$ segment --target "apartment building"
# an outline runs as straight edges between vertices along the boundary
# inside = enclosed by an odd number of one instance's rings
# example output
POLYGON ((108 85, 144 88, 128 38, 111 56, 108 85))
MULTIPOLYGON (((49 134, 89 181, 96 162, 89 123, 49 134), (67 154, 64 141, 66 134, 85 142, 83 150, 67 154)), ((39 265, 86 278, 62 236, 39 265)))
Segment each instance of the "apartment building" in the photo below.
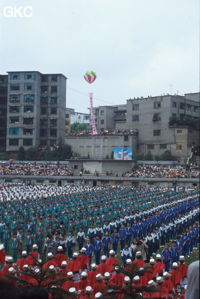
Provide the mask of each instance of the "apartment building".
POLYGON ((6 147, 6 137, 7 119, 7 97, 8 81, 8 77, 5 75, 0 75, 0 151, 5 151, 6 147))
POLYGON ((66 77, 62 74, 43 74, 37 71, 30 71, 26 72, 18 71, 13 72, 8 72, 7 119, 7 132, 6 151, 17 151, 22 146, 26 149, 33 146, 51 146, 60 142, 64 142, 65 128, 66 90, 66 77))

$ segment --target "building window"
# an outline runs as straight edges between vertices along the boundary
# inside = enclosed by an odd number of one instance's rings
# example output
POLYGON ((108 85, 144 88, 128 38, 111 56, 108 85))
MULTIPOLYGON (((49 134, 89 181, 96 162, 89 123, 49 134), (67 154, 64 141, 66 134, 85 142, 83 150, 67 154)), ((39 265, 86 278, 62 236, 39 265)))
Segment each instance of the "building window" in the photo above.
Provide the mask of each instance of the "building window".
POLYGON ((57 125, 57 119, 51 119, 50 122, 50 127, 56 127, 57 125))
POLYGON ((50 146, 52 146, 56 145, 57 141, 56 139, 51 139, 50 142, 50 146))
POLYGON ((181 131, 183 130, 178 129, 177 132, 178 134, 183 132, 181 131))
POLYGON ((9 96, 9 103, 20 103, 20 95, 13 94, 9 96))
POLYGON ((33 113, 34 111, 34 106, 24 106, 24 113, 33 113))
POLYGON ((104 110, 101 110, 100 113, 101 116, 105 115, 104 114, 104 110))
POLYGON ((172 113, 172 117, 176 117, 178 115, 176 113, 172 113))
POLYGON ((43 127, 47 127, 48 125, 48 120, 46 119, 41 119, 40 122, 40 126, 43 127))
POLYGON ((40 99, 41 105, 48 105, 48 97, 41 97, 41 101, 40 99))
POLYGON ((51 93, 57 93, 57 86, 51 86, 51 93))
POLYGON ((180 109, 185 109, 185 103, 180 103, 180 109))
POLYGON ((129 136, 128 135, 124 135, 124 141, 129 141, 129 136))
POLYGON ((20 89, 20 85, 18 84, 10 84, 10 90, 13 91, 19 91, 20 89))
POLYGON ((66 127, 67 126, 71 124, 70 123, 67 119, 65 122, 66 127))
POLYGON ((160 136, 161 132, 160 130, 154 130, 153 132, 153 136, 160 136))
POLYGON ((139 121, 139 115, 133 115, 132 117, 132 121, 139 121))
POLYGON ((48 92, 48 86, 41 86, 41 93, 43 94, 47 94, 48 92))
POLYGON ((18 80, 20 77, 19 73, 11 73, 10 76, 10 80, 18 80))
POLYGON ((28 125, 33 125, 33 118, 23 118, 23 124, 28 125))
POLYGON ((48 75, 42 75, 41 80, 43 82, 48 82, 48 75))
POLYGON ((139 104, 133 104, 132 107, 133 112, 134 111, 138 111, 139 109, 139 104))
POLYGON ((34 85, 30 83, 25 83, 24 86, 24 90, 27 91, 33 91, 34 89, 34 85))
POLYGON ((161 102, 154 102, 154 109, 158 109, 161 108, 161 102))
POLYGON ((57 82, 57 78, 58 80, 57 75, 52 75, 51 78, 52 83, 53 82, 57 82))
POLYGON ((68 114, 66 114, 65 117, 68 118, 71 116, 68 114))
POLYGON ((197 112, 199 108, 198 106, 194 106, 194 112, 197 112))
POLYGON ((147 144, 147 149, 154 149, 154 144, 147 144))
POLYGON ((33 135, 33 129, 23 129, 23 135, 33 135))
POLYGON ((27 138, 25 139, 23 139, 23 145, 26 146, 32 146, 33 144, 33 139, 27 138))
POLYGON ((24 101, 25 103, 29 103, 33 104, 35 100, 35 95, 33 94, 27 94, 25 95, 24 96, 24 101))
POLYGON ((55 129, 50 129, 50 136, 53 137, 57 137, 57 130, 55 129))
POLYGON ((160 149, 166 149, 167 148, 167 144, 160 144, 160 149))
POLYGON ((172 107, 175 108, 177 107, 177 103, 176 102, 172 102, 172 107))
POLYGON ((27 80, 34 80, 36 76, 35 77, 35 73, 25 73, 24 75, 24 79, 27 80))
POLYGON ((12 146, 18 146, 19 140, 20 139, 9 139, 9 145, 12 146))
POLYGON ((19 123, 19 117, 16 117, 12 116, 14 117, 10 117, 10 123, 12 124, 19 123))
POLYGON ((50 104, 55 105, 57 105, 57 98, 55 97, 51 97, 50 102, 50 104))
POLYGON ((46 115, 48 111, 49 110, 45 107, 41 107, 41 112, 40 110, 41 114, 42 115, 46 115))
POLYGON ((48 134, 47 129, 40 129, 40 137, 47 137, 48 134))
POLYGON ((50 114, 55 114, 53 115, 57 114, 57 108, 54 108, 54 107, 50 109, 50 114))
POLYGON ((101 120, 100 123, 103 124, 104 124, 104 120, 101 120))
POLYGON ((40 141, 40 146, 46 146, 48 143, 49 142, 45 139, 41 140, 40 141))
POLYGON ((19 135, 19 128, 9 128, 9 135, 19 135))
POLYGON ((162 120, 161 119, 160 113, 154 113, 152 121, 153 119, 154 122, 158 121, 162 120))
POLYGON ((20 113, 20 107, 16 106, 9 106, 9 113, 20 113))
POLYGON ((176 146, 176 150, 182 150, 182 145, 181 144, 177 144, 176 146))

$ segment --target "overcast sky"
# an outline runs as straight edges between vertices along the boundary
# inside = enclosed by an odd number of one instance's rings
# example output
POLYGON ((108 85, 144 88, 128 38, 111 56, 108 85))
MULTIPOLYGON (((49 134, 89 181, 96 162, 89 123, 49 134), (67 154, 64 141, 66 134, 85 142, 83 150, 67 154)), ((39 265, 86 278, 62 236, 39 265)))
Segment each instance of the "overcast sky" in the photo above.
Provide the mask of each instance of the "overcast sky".
POLYGON ((155 95, 166 93, 178 93, 196 92, 199 88, 199 0, 0 0, 0 73, 4 75, 7 71, 24 70, 37 70, 43 73, 63 73, 68 78, 67 101, 67 107, 71 107, 81 112, 86 112, 89 105, 88 92, 94 91, 94 106, 114 104, 125 104, 126 99, 140 96, 155 95), (31 6, 34 14, 29 18, 8 18, 4 16, 3 9, 7 6, 31 6), (94 70, 97 74, 97 80, 91 86, 83 80, 84 72, 94 70))

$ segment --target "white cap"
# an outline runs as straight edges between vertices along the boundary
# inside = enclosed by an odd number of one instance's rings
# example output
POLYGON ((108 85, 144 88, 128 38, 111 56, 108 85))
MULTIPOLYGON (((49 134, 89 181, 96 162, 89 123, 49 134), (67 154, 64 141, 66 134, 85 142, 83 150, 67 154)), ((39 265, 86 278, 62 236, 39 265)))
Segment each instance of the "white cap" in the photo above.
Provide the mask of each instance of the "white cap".
POLYGON ((95 295, 95 298, 99 298, 103 295, 102 294, 101 292, 97 292, 95 295))
POLYGON ((144 269, 145 268, 141 267, 140 266, 139 271, 143 271, 144 269))
POLYGON ((157 259, 161 259, 162 258, 160 254, 157 254, 156 257, 157 259))
POLYGON ((132 263, 131 259, 126 259, 126 264, 131 264, 132 263))
POLYGON ((136 254, 136 256, 141 256, 141 254, 142 256, 141 251, 137 251, 136 254))
POLYGON ((91 286, 86 286, 85 290, 88 292, 92 292, 92 290, 93 290, 91 286))
POLYGON ((106 260, 108 258, 104 255, 102 255, 101 258, 101 260, 106 260))
POLYGON ((38 268, 34 269, 35 274, 36 273, 39 273, 41 271, 39 270, 41 269, 38 268))
POLYGON ((12 273, 16 271, 15 270, 14 267, 11 267, 7 270, 12 273))
POLYGON ((73 257, 78 257, 78 253, 76 252, 74 252, 73 255, 73 257))
POLYGON ((32 248, 34 249, 38 249, 38 248, 37 244, 33 244, 32 248))
POLYGON ((67 272, 67 276, 70 277, 74 276, 73 275, 73 272, 69 271, 71 272, 67 272))
POLYGON ((66 261, 62 261, 61 264, 61 266, 67 265, 67 262, 66 261))
POLYGON ((148 285, 154 285, 154 280, 150 280, 149 282, 148 280, 148 285))
POLYGON ((151 258, 150 261, 150 263, 155 263, 155 259, 151 258))
POLYGON ((172 266, 174 267, 178 267, 178 264, 175 262, 173 262, 172 266))
POLYGON ((163 277, 169 277, 170 276, 170 272, 169 274, 166 270, 163 274, 163 277))
POLYGON ((133 277, 133 280, 137 280, 136 281, 140 280, 140 277, 137 275, 133 277))
POLYGON ((84 246, 82 249, 81 247, 81 252, 86 252, 86 248, 84 246))
POLYGON ((69 289, 70 294, 71 293, 75 293, 76 292, 76 288, 72 287, 70 288, 69 289))
POLYGON ((179 260, 181 261, 185 260, 185 258, 182 254, 180 257, 179 255, 179 260))
POLYGON ((0 244, 0 250, 3 250, 4 248, 4 244, 0 244))
POLYGON ((161 276, 157 276, 156 279, 157 282, 159 282, 163 280, 161 276))
POLYGON ((124 279, 125 282, 129 282, 130 281, 130 277, 129 276, 125 276, 124 279))
POLYGON ((26 264, 22 266, 24 267, 22 268, 24 268, 26 269, 30 267, 26 264))
POLYGON ((58 246, 57 249, 59 251, 63 251, 63 247, 62 246, 58 246))
POLYGON ((27 251, 23 250, 25 251, 22 251, 22 255, 27 255, 27 251))
POLYGON ((10 256, 6 256, 5 259, 6 262, 12 262, 13 260, 14 259, 10 256))
POLYGON ((102 276, 100 273, 96 275, 96 279, 99 280, 103 277, 102 276))
POLYGON ((115 251, 114 250, 110 250, 109 253, 110 255, 114 255, 115 253, 115 251))
POLYGON ((91 266, 91 268, 96 268, 98 266, 94 263, 92 263, 91 266))
POLYGON ((108 277, 106 278, 110 277, 110 273, 109 272, 105 272, 104 275, 104 277, 108 277))
POLYGON ((53 253, 51 252, 50 251, 47 255, 47 257, 53 257, 53 253))
POLYGON ((83 271, 81 274, 82 277, 87 277, 87 272, 83 271))
POLYGON ((50 265, 49 268, 50 270, 54 270, 55 268, 55 266, 54 265, 50 265))

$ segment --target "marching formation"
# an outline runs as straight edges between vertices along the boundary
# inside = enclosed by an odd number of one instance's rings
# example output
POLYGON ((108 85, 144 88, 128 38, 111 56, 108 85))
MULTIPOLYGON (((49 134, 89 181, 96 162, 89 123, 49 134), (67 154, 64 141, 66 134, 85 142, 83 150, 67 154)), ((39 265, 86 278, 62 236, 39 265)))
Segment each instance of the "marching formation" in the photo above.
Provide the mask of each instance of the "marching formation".
MULTIPOLYGON (((69 185, 58 187, 51 185, 38 185, 32 186, 19 185, 15 186, 4 186, 0 191, 0 277, 10 274, 21 278, 31 285, 38 285, 37 279, 25 274, 18 273, 21 271, 33 271, 39 275, 40 271, 45 270, 50 271, 54 280, 63 277, 68 280, 59 286, 66 291, 74 293, 77 298, 96 298, 105 292, 105 286, 116 285, 124 288, 131 285, 139 286, 143 285, 156 287, 165 291, 150 294, 143 292, 143 298, 164 298, 177 291, 177 287, 185 283, 187 268, 184 262, 186 257, 198 246, 199 234, 199 199, 197 190, 189 191, 181 190, 175 191, 168 189, 153 189, 118 187, 96 187, 69 185), (125 274, 120 273, 118 266, 123 265, 127 269, 136 264, 141 274, 135 276, 132 282, 125 274), (144 269, 147 265, 151 265, 150 272, 146 273, 144 269), (47 261, 41 264, 41 259, 47 261)), ((43 281, 44 287, 51 283, 52 279, 43 281)), ((119 299, 124 298, 120 294, 119 299)))

